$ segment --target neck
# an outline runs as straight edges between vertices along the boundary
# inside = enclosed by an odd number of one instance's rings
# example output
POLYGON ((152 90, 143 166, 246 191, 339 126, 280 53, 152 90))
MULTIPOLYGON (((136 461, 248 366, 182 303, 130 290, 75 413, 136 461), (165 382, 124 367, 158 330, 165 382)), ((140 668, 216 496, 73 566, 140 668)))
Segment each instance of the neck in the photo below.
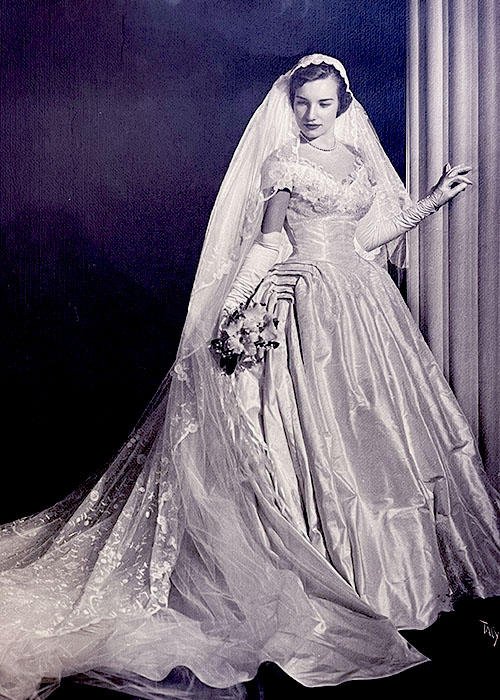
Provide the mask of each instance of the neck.
POLYGON ((337 144, 337 140, 335 135, 333 131, 328 132, 317 137, 311 137, 304 134, 301 130, 300 134, 302 139, 304 143, 308 143, 320 149, 327 150, 333 150, 337 144))

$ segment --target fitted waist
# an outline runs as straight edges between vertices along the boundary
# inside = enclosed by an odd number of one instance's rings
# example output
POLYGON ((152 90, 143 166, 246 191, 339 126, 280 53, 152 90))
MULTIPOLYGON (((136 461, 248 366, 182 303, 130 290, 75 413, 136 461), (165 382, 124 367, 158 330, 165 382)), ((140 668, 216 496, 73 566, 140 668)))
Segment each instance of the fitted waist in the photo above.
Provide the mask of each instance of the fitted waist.
POLYGON ((310 219, 302 225, 295 225, 289 232, 290 241, 293 249, 292 258, 297 259, 333 260, 346 259, 358 259, 354 244, 354 239, 357 222, 333 220, 322 218, 317 220, 310 219))

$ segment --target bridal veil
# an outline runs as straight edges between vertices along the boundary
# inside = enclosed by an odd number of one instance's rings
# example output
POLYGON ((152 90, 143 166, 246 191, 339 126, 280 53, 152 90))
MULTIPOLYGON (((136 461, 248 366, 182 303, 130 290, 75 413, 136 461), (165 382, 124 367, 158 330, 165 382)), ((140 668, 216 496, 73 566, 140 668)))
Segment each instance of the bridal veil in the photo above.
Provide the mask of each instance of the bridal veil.
MULTIPOLYGON (((186 692, 180 675, 168 675, 174 667, 188 667, 201 682, 237 696, 242 682, 253 677, 262 661, 273 661, 304 685, 332 685, 347 680, 386 676, 427 660, 407 643, 389 620, 371 610, 337 572, 284 517, 286 505, 273 480, 273 467, 265 444, 255 433, 242 407, 235 377, 222 376, 209 349, 223 302, 240 265, 260 229, 265 202, 261 189, 261 165, 274 150, 299 135, 288 96, 289 78, 297 67, 324 62, 334 65, 349 84, 343 65, 332 57, 316 54, 303 58, 291 71, 279 77, 252 117, 234 153, 211 214, 176 360, 136 427, 105 471, 62 501, 43 512, 3 526, 0 532, 0 695, 11 700, 46 697, 62 676, 77 675, 83 681, 152 699, 203 695, 204 689, 197 682, 186 692)), ((354 98, 348 110, 337 119, 336 135, 362 152, 377 184, 375 207, 380 216, 396 215, 411 201, 388 159, 362 106, 354 98)), ((378 254, 383 264, 388 256, 402 264, 402 239, 378 254)), ((282 260, 287 254, 287 240, 283 232, 282 260)), ((221 690, 210 698, 229 696, 221 690)))

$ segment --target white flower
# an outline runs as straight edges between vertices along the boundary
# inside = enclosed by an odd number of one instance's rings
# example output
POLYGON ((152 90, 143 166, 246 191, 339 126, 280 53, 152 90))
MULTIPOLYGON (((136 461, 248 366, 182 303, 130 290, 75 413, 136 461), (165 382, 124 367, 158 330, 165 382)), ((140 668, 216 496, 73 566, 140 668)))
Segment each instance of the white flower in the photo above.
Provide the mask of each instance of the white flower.
POLYGON ((244 347, 237 337, 229 337, 226 342, 227 350, 233 353, 238 354, 244 351, 244 347))
POLYGON ((99 493, 97 490, 92 490, 89 496, 91 501, 93 502, 97 502, 99 499, 100 494, 99 493))
POLYGON ((243 326, 243 317, 241 316, 231 321, 226 325, 225 324, 224 329, 229 337, 239 337, 241 330, 243 326))

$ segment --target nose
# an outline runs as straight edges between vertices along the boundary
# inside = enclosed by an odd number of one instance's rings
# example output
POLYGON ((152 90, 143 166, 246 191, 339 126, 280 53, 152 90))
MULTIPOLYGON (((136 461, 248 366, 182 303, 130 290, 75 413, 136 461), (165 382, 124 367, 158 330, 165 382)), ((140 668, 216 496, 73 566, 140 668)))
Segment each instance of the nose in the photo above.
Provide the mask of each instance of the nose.
POLYGON ((310 104, 307 109, 305 115, 306 121, 311 122, 315 121, 316 117, 317 110, 315 105, 310 104))

